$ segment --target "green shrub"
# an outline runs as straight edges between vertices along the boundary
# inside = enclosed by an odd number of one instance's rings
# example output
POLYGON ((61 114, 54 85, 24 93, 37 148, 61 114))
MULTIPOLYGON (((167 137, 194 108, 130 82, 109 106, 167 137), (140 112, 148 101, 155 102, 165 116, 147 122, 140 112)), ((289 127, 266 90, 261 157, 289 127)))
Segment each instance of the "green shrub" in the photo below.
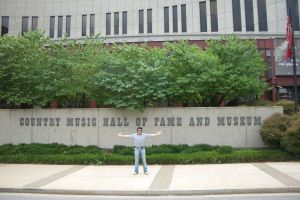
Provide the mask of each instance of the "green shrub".
MULTIPOLYGON (((55 144, 26 144, 14 145, 8 144, 0 146, 0 163, 26 163, 49 164, 69 164, 92 165, 133 165, 134 161, 133 151, 133 147, 117 146, 116 145, 115 150, 122 154, 128 150, 128 155, 122 155, 109 152, 105 152, 97 147, 93 146, 84 147, 80 146, 70 146, 55 144), (60 153, 46 154, 42 147, 45 146, 48 151, 57 147, 60 153), (41 149, 41 154, 37 154, 37 149, 41 149), (19 151, 23 149, 23 153, 19 151), (28 152, 36 152, 33 154, 28 152)), ((147 162, 150 164, 185 164, 218 163, 254 162, 267 161, 277 161, 300 160, 300 155, 296 153, 292 154, 291 153, 279 150, 261 150, 249 149, 235 150, 229 146, 213 146, 205 144, 191 146, 183 145, 165 145, 153 146, 149 147, 151 154, 147 154, 147 162), (172 153, 163 153, 160 151, 167 151, 172 153), (158 150, 160 152, 153 153, 158 150)))
POLYGON ((35 155, 50 154, 103 154, 103 149, 102 151, 99 147, 93 146, 89 146, 85 147, 76 145, 74 146, 69 146, 61 144, 54 143, 50 144, 42 144, 35 143, 31 144, 21 144, 15 145, 9 144, 1 145, 0 148, 0 155, 25 154, 35 155))
POLYGON ((282 100, 280 101, 279 101, 274 105, 279 106, 283 106, 283 113, 289 115, 293 114, 294 113, 294 109, 295 103, 294 101, 286 100, 282 100))
POLYGON ((133 151, 131 151, 131 156, 125 155, 118 155, 109 153, 105 154, 105 164, 108 165, 131 165, 135 162, 134 161, 133 151))
POLYGON ((69 155, 65 155, 59 154, 57 155, 48 155, 41 157, 37 157, 39 162, 37 163, 56 164, 70 164, 89 165, 99 165, 104 163, 104 157, 100 155, 94 154, 83 154, 69 155))
POLYGON ((234 151, 233 154, 236 160, 239 160, 239 162, 255 162, 278 161, 285 161, 297 159, 296 157, 284 151, 271 149, 264 149, 260 150, 250 149, 241 149, 243 150, 234 151))
POLYGON ((180 164, 187 164, 191 163, 191 157, 187 156, 191 154, 156 154, 152 155, 149 155, 147 158, 147 163, 152 164, 165 164, 165 165, 177 163, 180 164))
POLYGON ((264 122, 260 130, 260 134, 264 143, 272 147, 276 148, 280 148, 281 146, 280 142, 282 137, 288 126, 289 118, 287 115, 276 113, 267 118, 264 122))
POLYGON ((190 147, 182 151, 182 153, 192 153, 206 151, 212 151, 216 149, 218 147, 207 144, 198 144, 196 145, 190 146, 190 147))
POLYGON ((195 144, 197 145, 193 145, 192 148, 198 151, 211 151, 216 149, 216 147, 208 144, 195 144))
POLYGON ((216 150, 217 152, 221 154, 225 154, 232 153, 234 151, 233 147, 229 146, 224 146, 226 145, 222 146, 218 146, 216 150))
POLYGON ((283 146, 287 151, 292 153, 296 155, 300 155, 300 118, 295 118, 290 121, 290 125, 286 131, 282 139, 282 144, 283 146))
MULTIPOLYGON (((173 145, 169 144, 163 144, 161 145, 154 145, 147 147, 146 152, 147 150, 147 155, 157 154, 172 153, 180 153, 186 151, 193 147, 191 147, 186 144, 173 145)), ((115 145, 113 148, 113 152, 114 154, 125 155, 132 155, 133 153, 133 147, 131 147, 120 145, 115 145)))
POLYGON ((0 163, 25 163, 46 164, 69 164, 90 165, 100 165, 104 163, 104 157, 100 155, 94 154, 81 154, 71 155, 55 154, 47 155, 49 154, 39 155, 19 154, 15 155, 1 155, 0 158, 0 163))
POLYGON ((83 154, 81 153, 88 154, 103 154, 103 152, 99 147, 95 146, 85 146, 87 147, 81 146, 76 145, 74 146, 70 146, 62 153, 67 154, 83 154))
POLYGON ((6 145, 2 145, 0 149, 0 153, 3 154, 57 154, 63 152, 67 147, 66 145, 54 144, 40 144, 35 143, 31 144, 21 144, 15 145, 9 144, 5 146, 6 145))
POLYGON ((12 147, 15 145, 9 144, 3 144, 5 145, 0 145, 0 155, 15 154, 16 154, 15 149, 12 147))
POLYGON ((290 121, 291 121, 295 120, 300 119, 300 112, 296 112, 298 113, 292 113, 294 114, 290 115, 290 121))
POLYGON ((133 153, 133 147, 130 147, 122 145, 114 145, 113 149, 113 153, 115 154, 124 155, 132 155, 133 153))
MULTIPOLYGON (((211 151, 216 149, 217 147, 207 144, 199 144, 192 146, 190 146, 186 144, 173 145, 171 144, 163 144, 161 145, 154 145, 147 147, 146 152, 147 150, 147 155, 158 154, 168 154, 187 153, 191 153, 203 151, 211 151)), ((114 154, 123 155, 132 155, 133 153, 133 147, 131 147, 120 145, 115 145, 113 148, 113 152, 114 154)))
POLYGON ((190 148, 187 144, 172 145, 170 144, 164 144, 160 145, 153 145, 147 148, 147 153, 148 155, 157 154, 167 154, 169 153, 173 154, 180 153, 190 148))
POLYGON ((251 102, 250 102, 245 105, 250 106, 273 106, 273 102, 271 101, 259 99, 258 100, 251 102))
POLYGON ((286 152, 277 150, 260 150, 246 149, 242 150, 232 151, 231 153, 221 154, 216 151, 210 151, 191 153, 188 154, 184 153, 173 155, 175 154, 161 154, 151 155, 147 157, 147 162, 150 164, 202 164, 225 163, 249 162, 281 161, 284 161, 298 159, 286 152))

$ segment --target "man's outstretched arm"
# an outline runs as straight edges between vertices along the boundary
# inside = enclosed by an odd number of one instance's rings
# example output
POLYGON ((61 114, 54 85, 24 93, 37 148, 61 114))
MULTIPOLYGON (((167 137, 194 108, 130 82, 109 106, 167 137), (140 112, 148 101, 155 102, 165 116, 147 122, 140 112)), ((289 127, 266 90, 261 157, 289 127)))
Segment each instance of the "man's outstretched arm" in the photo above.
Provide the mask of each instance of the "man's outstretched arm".
POLYGON ((162 132, 163 131, 159 131, 155 134, 148 134, 151 136, 157 136, 161 134, 162 132))
POLYGON ((122 133, 118 133, 119 138, 120 137, 123 137, 128 138, 130 136, 128 135, 123 135, 122 133))

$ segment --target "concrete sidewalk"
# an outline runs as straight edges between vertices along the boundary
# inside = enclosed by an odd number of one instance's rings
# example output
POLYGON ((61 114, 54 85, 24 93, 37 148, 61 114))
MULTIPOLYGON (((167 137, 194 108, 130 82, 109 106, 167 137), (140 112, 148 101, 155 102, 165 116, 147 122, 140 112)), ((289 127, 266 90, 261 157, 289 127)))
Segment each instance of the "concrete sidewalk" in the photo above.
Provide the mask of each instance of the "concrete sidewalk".
MULTIPOLYGON (((85 195, 89 194, 106 195, 187 195, 222 194, 257 193, 300 192, 300 162, 274 162, 270 163, 221 164, 185 165, 149 165, 149 175, 140 174, 138 175, 133 175, 133 166, 90 166, 68 165, 42 165, 20 164, 0 164, 0 192, 44 193, 61 194, 81 194, 85 195)), ((143 167, 140 166, 140 172, 143 167)))

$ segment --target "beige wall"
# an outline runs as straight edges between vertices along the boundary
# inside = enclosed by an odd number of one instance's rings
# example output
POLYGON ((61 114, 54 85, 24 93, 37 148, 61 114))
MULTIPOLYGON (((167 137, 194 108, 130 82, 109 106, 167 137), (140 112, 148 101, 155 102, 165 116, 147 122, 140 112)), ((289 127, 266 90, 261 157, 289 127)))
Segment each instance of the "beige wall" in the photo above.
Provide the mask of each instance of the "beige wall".
POLYGON ((129 134, 135 132, 137 126, 142 126, 145 132, 154 133, 159 130, 164 131, 162 135, 148 139, 147 145, 170 144, 188 144, 190 145, 204 143, 215 145, 230 145, 234 147, 262 147, 263 144, 259 134, 259 130, 265 118, 277 112, 282 113, 282 107, 240 107, 208 108, 203 107, 199 108, 152 108, 146 109, 143 113, 112 109, 44 109, 22 110, 0 110, 0 144, 13 143, 13 144, 24 143, 61 143, 69 145, 95 145, 105 148, 111 148, 115 145, 132 145, 132 141, 117 136, 118 131, 129 134))
POLYGON ((22 16, 29 16, 29 31, 30 29, 32 16, 38 16, 38 28, 45 31, 45 35, 49 35, 50 20, 50 16, 55 16, 55 25, 54 38, 57 39, 58 20, 58 16, 63 16, 63 32, 65 32, 66 20, 66 15, 71 15, 71 38, 76 39, 87 39, 81 36, 82 18, 82 14, 87 14, 87 33, 89 34, 90 19, 89 14, 95 14, 95 33, 99 33, 101 37, 105 38, 107 42, 122 42, 163 41, 183 39, 198 40, 205 40, 227 34, 236 34, 243 37, 258 38, 270 38, 276 36, 284 37, 286 20, 286 0, 266 0, 267 10, 268 32, 259 32, 258 25, 257 0, 253 1, 255 32, 246 32, 246 29, 244 1, 241 1, 242 32, 233 32, 232 3, 230 0, 217 0, 219 32, 211 32, 210 15, 210 0, 66 0, 62 1, 44 0, 13 0, 0 0, 0 16, 9 16, 9 35, 16 35, 21 32, 22 24, 22 16), (207 9, 207 26, 208 32, 204 33, 200 31, 199 1, 206 1, 207 9), (181 17, 180 6, 186 3, 187 15, 187 33, 181 33, 181 17), (163 9, 167 6, 169 7, 170 33, 164 33, 164 20, 163 9), (173 23, 172 6, 178 6, 178 33, 173 33, 173 23), (119 27, 120 35, 113 35, 114 28, 113 13, 118 11, 120 15, 119 27), (139 27, 138 14, 139 10, 144 10, 144 34, 138 34, 139 27), (128 27, 126 35, 121 34, 122 27, 122 11, 128 11, 127 23, 128 27), (111 29, 112 35, 108 36, 105 34, 106 28, 106 13, 112 13, 111 29), (147 9, 152 9, 152 25, 153 33, 147 33, 147 9))

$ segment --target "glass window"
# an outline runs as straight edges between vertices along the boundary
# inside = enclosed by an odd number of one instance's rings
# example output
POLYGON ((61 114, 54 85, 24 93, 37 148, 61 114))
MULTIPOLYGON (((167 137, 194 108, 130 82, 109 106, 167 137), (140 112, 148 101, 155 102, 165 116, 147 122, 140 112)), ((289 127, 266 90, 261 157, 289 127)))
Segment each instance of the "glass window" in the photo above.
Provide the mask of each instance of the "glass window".
POLYGON ((267 65, 267 66, 271 67, 272 66, 271 51, 270 49, 266 49, 265 52, 265 61, 267 65))
POLYGON ((90 14, 90 34, 92 37, 95 33, 95 14, 90 14))
POLYGON ((63 16, 58 16, 58 33, 57 37, 60 38, 62 37, 62 33, 63 27, 62 28, 63 24, 63 16))
POLYGON ((33 16, 32 19, 32 23, 31 30, 34 31, 38 29, 38 16, 33 16))
POLYGON ((254 22, 253 5, 253 0, 245 0, 245 13, 246 27, 246 31, 254 31, 254 22))
POLYGON ((66 18, 66 36, 69 37, 71 36, 71 15, 67 15, 66 18))
POLYGON ((147 9, 147 33, 152 33, 152 9, 147 9))
POLYGON ((125 11, 123 12, 122 13, 122 34, 127 34, 127 12, 125 11))
POLYGON ((139 10, 139 33, 144 33, 144 10, 139 10))
POLYGON ((50 16, 50 38, 54 38, 54 34, 55 24, 55 16, 50 16))
POLYGON ((217 5, 217 0, 210 0, 210 4, 211 18, 211 31, 213 32, 217 32, 218 30, 218 20, 217 5))
POLYGON ((178 32, 178 17, 177 6, 173 6, 172 8, 173 20, 173 32, 178 32))
POLYGON ((169 7, 164 7, 164 31, 165 33, 169 33, 169 7))
POLYGON ((199 2, 200 16, 200 32, 207 32, 207 18, 206 5, 206 1, 202 1, 204 2, 199 2))
POLYGON ((82 36, 86 36, 87 32, 87 15, 82 15, 82 36))
POLYGON ((234 31, 242 31, 241 20, 241 15, 240 0, 232 0, 233 16, 233 25, 234 31))
POLYGON ((268 67, 265 74, 267 79, 273 78, 272 77, 272 61, 271 50, 269 49, 265 49, 265 63, 266 63, 268 67))
POLYGON ((278 96, 279 100, 285 99, 292 100, 294 95, 292 94, 293 88, 291 87, 285 87, 279 86, 278 89, 278 96))
POLYGON ((258 12, 259 29, 259 31, 268 31, 267 18, 266 4, 266 0, 257 0, 258 12))
POLYGON ((115 12, 114 15, 114 34, 117 35, 119 34, 119 12, 115 12))
POLYGON ((9 16, 2 16, 2 21, 1 32, 1 36, 2 36, 8 33, 9 29, 9 16))
POLYGON ((106 13, 106 35, 110 35, 111 33, 111 13, 106 13))
POLYGON ((28 32, 28 23, 29 17, 25 16, 27 17, 22 17, 22 34, 26 32, 28 32))
POLYGON ((288 10, 290 8, 292 20, 292 24, 295 31, 299 31, 299 15, 298 0, 288 0, 286 1, 287 7, 288 10))
POLYGON ((186 10, 186 5, 184 4, 182 5, 181 6, 181 14, 182 28, 182 32, 187 32, 187 25, 186 10))

